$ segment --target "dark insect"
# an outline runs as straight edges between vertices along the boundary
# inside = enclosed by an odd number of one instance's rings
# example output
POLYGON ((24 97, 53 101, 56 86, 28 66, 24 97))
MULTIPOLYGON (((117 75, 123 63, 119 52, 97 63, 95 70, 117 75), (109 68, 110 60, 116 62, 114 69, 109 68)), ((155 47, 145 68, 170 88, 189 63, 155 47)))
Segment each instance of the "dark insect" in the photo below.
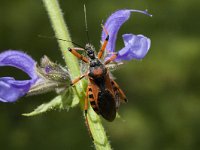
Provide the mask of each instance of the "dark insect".
POLYGON ((113 121, 116 117, 116 113, 118 109, 121 102, 127 102, 126 96, 119 86, 114 80, 110 78, 109 67, 105 66, 117 58, 117 53, 112 54, 110 58, 109 57, 106 61, 102 61, 101 59, 104 53, 107 44, 109 39, 109 35, 107 31, 104 29, 105 32, 107 36, 104 42, 103 43, 101 48, 96 57, 94 49, 91 44, 86 44, 85 48, 68 48, 69 51, 75 56, 80 59, 84 62, 89 64, 88 70, 86 74, 84 74, 76 79, 72 81, 71 85, 73 85, 77 83, 77 82, 85 77, 88 77, 89 83, 88 81, 88 86, 86 92, 85 105, 84 109, 85 109, 86 122, 87 121, 87 117, 88 101, 89 101, 94 111, 105 119, 109 121, 113 121), (86 57, 78 53, 77 50, 85 50, 88 57, 86 57))

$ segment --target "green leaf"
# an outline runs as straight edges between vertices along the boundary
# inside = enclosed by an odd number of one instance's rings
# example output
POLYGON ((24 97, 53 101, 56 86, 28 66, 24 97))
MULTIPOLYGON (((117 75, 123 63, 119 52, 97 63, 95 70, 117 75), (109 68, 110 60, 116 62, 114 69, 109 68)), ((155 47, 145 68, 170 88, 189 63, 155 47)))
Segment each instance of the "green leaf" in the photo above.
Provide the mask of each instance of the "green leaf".
POLYGON ((60 109, 64 108, 65 109, 69 109, 70 107, 74 107, 79 104, 79 98, 75 91, 75 88, 73 87, 69 88, 68 89, 62 96, 62 100, 61 98, 62 102, 62 108, 60 109))
POLYGON ((54 98, 54 99, 47 103, 45 103, 39 106, 33 111, 29 113, 25 113, 21 115, 25 116, 33 116, 38 115, 51 110, 53 109, 62 107, 62 98, 60 95, 54 98))
POLYGON ((65 109, 69 110, 70 107, 74 107, 79 103, 79 99, 74 93, 73 89, 71 88, 70 88, 62 95, 60 95, 51 100, 50 102, 46 103, 43 104, 39 106, 33 111, 29 113, 25 113, 21 115, 28 116, 33 116, 41 114, 51 110, 59 109, 62 110, 60 109, 65 109))

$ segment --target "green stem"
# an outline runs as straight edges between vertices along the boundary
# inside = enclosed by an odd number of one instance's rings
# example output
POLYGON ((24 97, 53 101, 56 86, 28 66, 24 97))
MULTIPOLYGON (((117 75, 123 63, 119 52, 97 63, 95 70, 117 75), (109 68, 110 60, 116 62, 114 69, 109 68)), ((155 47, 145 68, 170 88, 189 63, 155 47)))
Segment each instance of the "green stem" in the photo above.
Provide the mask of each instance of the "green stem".
MULTIPOLYGON (((44 3, 47 11, 50 18, 51 23, 54 31, 57 38, 63 39, 69 41, 71 41, 71 38, 67 27, 65 22, 64 21, 62 14, 62 12, 57 1, 58 0, 43 0, 44 3)), ((79 74, 80 76, 80 71, 77 59, 67 50, 69 46, 70 47, 74 47, 73 46, 71 42, 61 41, 63 40, 58 40, 59 45, 63 56, 64 56, 64 59, 67 65, 70 70, 70 74, 72 77, 73 78, 78 76, 79 74)))
MULTIPOLYGON (((43 0, 43 2, 50 18, 51 23, 55 33, 56 37, 64 39, 68 41, 71 41, 70 35, 67 27, 63 18, 62 12, 59 6, 59 4, 57 0, 43 0)), ((91 107, 92 106, 89 106, 88 113, 88 120, 92 136, 93 136, 94 140, 94 144, 97 150, 110 150, 111 148, 107 138, 99 116, 95 113, 91 107)), ((71 78, 73 79, 79 76, 80 76, 81 71, 77 60, 67 49, 69 47, 73 47, 72 43, 68 42, 64 42, 60 40, 58 40, 59 45, 63 56, 70 72, 71 78)), ((85 94, 86 84, 84 84, 84 81, 80 81, 79 84, 76 84, 76 93, 79 97, 81 106, 83 107, 85 94)))

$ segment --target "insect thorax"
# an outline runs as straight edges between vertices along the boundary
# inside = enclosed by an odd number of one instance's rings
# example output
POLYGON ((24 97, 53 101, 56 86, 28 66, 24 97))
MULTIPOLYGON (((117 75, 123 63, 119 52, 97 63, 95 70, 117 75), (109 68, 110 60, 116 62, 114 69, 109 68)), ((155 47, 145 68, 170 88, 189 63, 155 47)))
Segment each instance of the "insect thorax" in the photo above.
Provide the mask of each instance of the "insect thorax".
POLYGON ((89 73, 89 77, 91 77, 91 78, 95 83, 96 85, 100 87, 100 89, 103 89, 105 86, 105 80, 107 72, 107 70, 103 64, 97 59, 92 60, 90 62, 89 73))
POLYGON ((100 61, 98 58, 94 58, 96 59, 91 59, 90 61, 89 72, 89 76, 93 77, 93 78, 102 76, 106 75, 106 71, 107 72, 105 67, 100 61))

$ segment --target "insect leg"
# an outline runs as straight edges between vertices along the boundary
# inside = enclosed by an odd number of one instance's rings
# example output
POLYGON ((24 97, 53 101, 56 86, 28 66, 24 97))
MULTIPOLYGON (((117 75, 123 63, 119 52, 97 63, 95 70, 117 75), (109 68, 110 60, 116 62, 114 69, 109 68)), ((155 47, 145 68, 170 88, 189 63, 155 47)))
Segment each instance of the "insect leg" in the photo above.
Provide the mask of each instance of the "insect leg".
POLYGON ((68 49, 72 54, 86 63, 88 63, 89 62, 87 58, 77 52, 76 50, 84 50, 81 48, 68 48, 68 49))
POLYGON ((105 40, 104 41, 102 46, 99 52, 98 53, 98 58, 100 59, 102 56, 104 52, 107 45, 109 39, 109 35, 107 31, 103 25, 102 25, 104 32, 105 30, 106 35, 107 35, 105 40))
POLYGON ((111 56, 108 60, 104 62, 104 65, 106 65, 117 58, 118 54, 119 53, 115 53, 112 55, 111 56))
POLYGON ((127 102, 128 101, 125 94, 124 93, 120 88, 118 84, 113 80, 111 80, 111 83, 114 87, 115 88, 119 91, 121 99, 125 102, 127 102))
POLYGON ((82 79, 88 75, 89 74, 84 74, 79 77, 73 80, 70 85, 72 86, 82 79))

